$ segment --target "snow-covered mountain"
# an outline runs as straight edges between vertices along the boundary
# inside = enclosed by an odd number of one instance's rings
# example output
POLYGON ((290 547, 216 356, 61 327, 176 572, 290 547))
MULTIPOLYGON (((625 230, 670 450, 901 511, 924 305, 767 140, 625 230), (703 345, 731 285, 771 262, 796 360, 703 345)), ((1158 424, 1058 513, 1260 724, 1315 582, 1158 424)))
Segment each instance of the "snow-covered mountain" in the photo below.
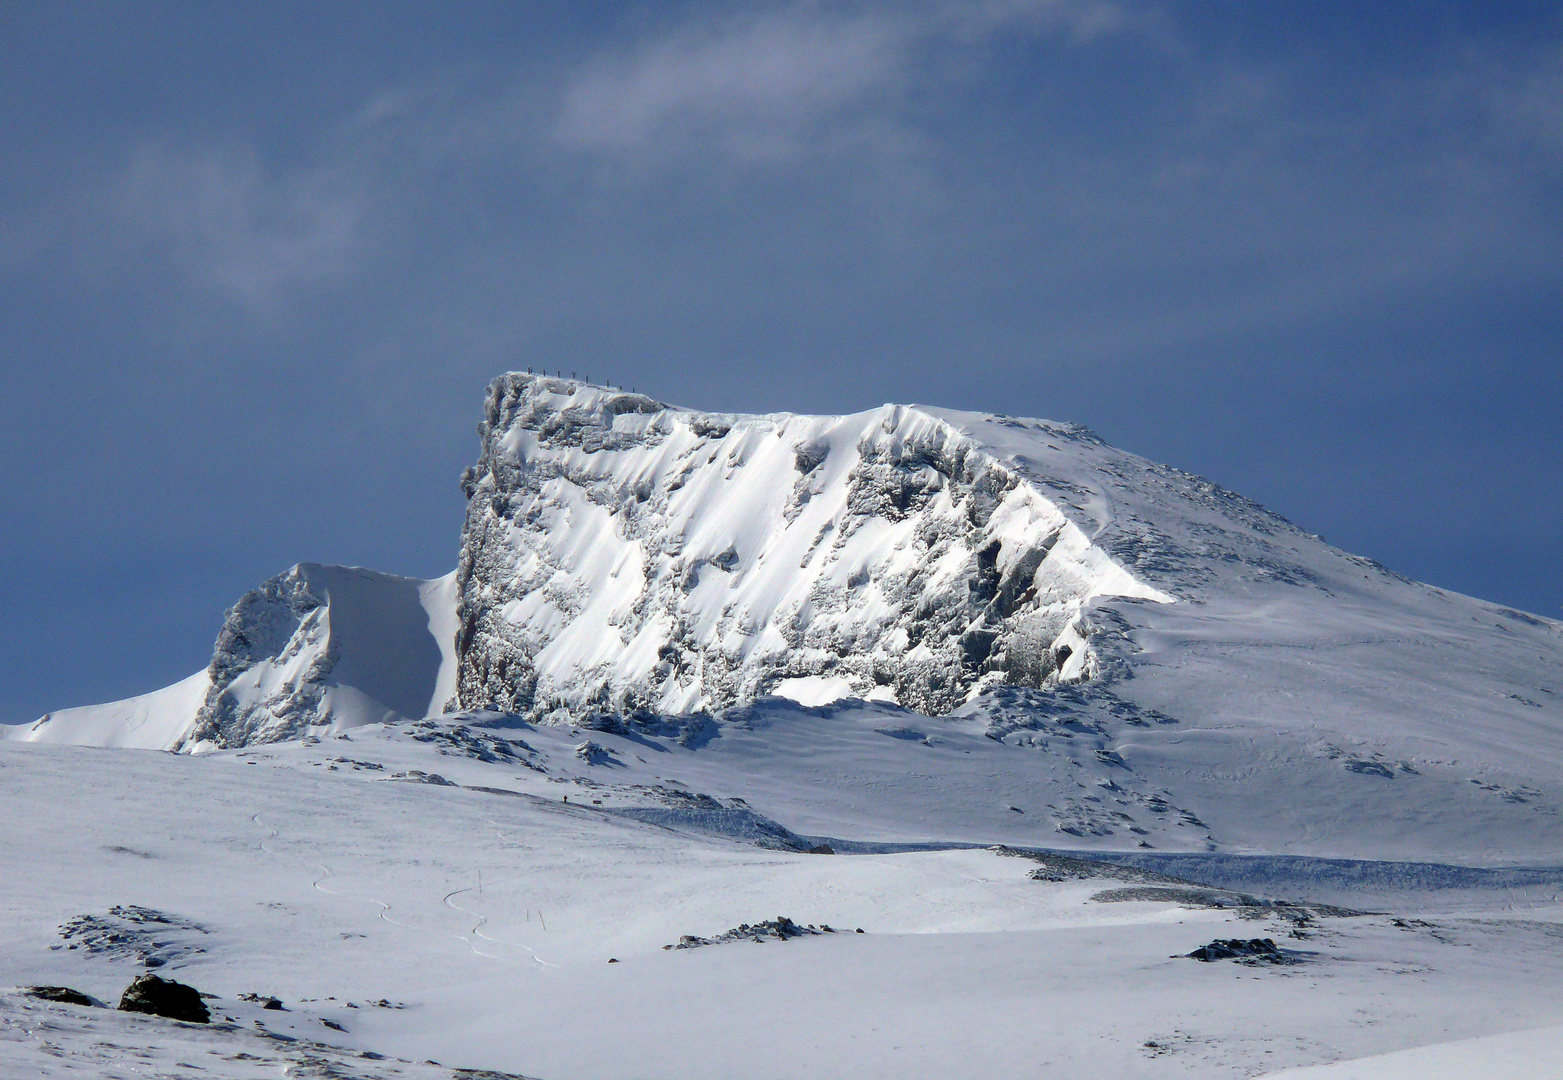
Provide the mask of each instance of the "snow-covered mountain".
POLYGON ((0 730, 0 1068, 2 1076, 328 1075, 360 1080, 795 1077, 1260 1076, 1563 1076, 1563 1014, 1556 1005, 1563 772, 1563 626, 1403 579, 1200 479, 1122 452, 1072 425, 900 405, 842 417, 713 415, 569 381, 511 373, 490 388, 456 571, 432 581, 302 563, 246 594, 226 616, 207 667, 173 687, 0 730), (209 1027, 99 1007, 152 968, 204 991, 209 1027))
POLYGON ((53 713, 11 734, 26 740, 197 750, 246 746, 377 721, 486 710, 539 722, 647 732, 750 723, 753 703, 773 694, 812 707, 852 698, 888 732, 925 716, 977 724, 1002 745, 1027 748, 1046 833, 1077 843, 1410 856, 1424 850, 1503 860, 1554 851, 1563 784, 1563 626, 1407 580, 1326 543, 1213 483, 1120 451, 1076 426, 897 404, 843 417, 703 414, 581 382, 510 373, 490 386, 456 573, 429 583, 349 568, 300 565, 244 597, 228 616, 207 671, 141 699, 53 713))
POLYGON ((1076 683, 1098 672, 1084 611, 1097 596, 1173 601, 1114 562, 1051 497, 954 422, 933 412, 895 405, 840 417, 714 415, 670 408, 642 397, 529 375, 508 375, 489 388, 479 464, 463 480, 469 499, 460 566, 459 704, 544 717, 590 711, 680 713, 728 708, 776 691, 808 701, 852 696, 893 701, 929 714, 948 712, 990 686, 1076 683))

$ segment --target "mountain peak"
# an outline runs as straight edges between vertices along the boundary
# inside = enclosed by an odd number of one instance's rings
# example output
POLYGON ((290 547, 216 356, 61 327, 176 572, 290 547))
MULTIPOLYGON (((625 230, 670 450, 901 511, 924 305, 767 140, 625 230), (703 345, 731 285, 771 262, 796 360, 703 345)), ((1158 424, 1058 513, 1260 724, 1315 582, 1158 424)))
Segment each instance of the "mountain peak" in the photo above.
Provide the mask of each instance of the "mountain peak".
POLYGON ((1027 478, 944 417, 926 409, 892 404, 845 416, 733 415, 672 408, 649 398, 542 376, 510 373, 489 387, 479 464, 463 480, 469 497, 460 568, 459 701, 464 708, 496 707, 538 718, 593 710, 679 712, 728 708, 777 690, 880 698, 929 712, 949 711, 989 685, 1080 681, 1098 671, 1085 608, 1099 596, 1171 602, 1171 596, 1133 576, 1093 543, 1075 520, 1027 478))

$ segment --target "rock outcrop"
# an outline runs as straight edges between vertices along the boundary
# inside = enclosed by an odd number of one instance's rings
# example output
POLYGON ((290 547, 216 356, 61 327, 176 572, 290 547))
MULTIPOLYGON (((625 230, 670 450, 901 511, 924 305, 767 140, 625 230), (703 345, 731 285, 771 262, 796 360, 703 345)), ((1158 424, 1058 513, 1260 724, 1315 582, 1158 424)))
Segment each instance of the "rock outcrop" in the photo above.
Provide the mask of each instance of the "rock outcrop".
MULTIPOLYGON (((187 751, 240 747, 366 724, 487 708, 537 721, 678 737, 685 747, 704 746, 726 729, 765 725, 771 693, 812 708, 847 697, 871 698, 933 716, 980 717, 991 739, 1080 755, 1115 772, 1108 792, 1061 792, 1050 808, 1060 832, 1079 838, 1114 835, 1129 802, 1203 830, 1205 821, 1149 782, 1147 731, 1178 731, 1156 767, 1193 769, 1245 747, 1241 771, 1200 773, 1202 786, 1230 784, 1229 798, 1356 805, 1359 821, 1376 821, 1385 784, 1401 790, 1496 746, 1507 770, 1457 778, 1499 808, 1534 807, 1523 828, 1549 838, 1557 755, 1563 624, 1405 580, 1204 479, 1115 448, 1083 427, 1044 420, 893 404, 849 416, 725 415, 674 408, 644 396, 524 373, 494 381, 485 402, 479 462, 462 479, 468 500, 457 571, 430 582, 353 568, 301 564, 244 597, 227 616, 207 670, 140 698, 53 712, 28 725, 0 725, 0 738, 187 751)), ((883 735, 933 743, 926 725, 885 722, 883 735)), ((1247 827, 1239 813, 1225 827, 1235 837, 1247 827)), ((1485 809, 1465 815, 1479 832, 1485 809)))
POLYGON ((338 723, 345 726, 398 718, 417 719, 436 711, 451 694, 452 602, 450 577, 429 582, 356 568, 302 563, 252 590, 230 609, 215 644, 205 698, 177 749, 227 748, 299 737, 313 727, 338 723))
POLYGON ((187 1022, 204 1024, 210 1022, 210 1014, 199 993, 194 987, 154 975, 142 975, 133 980, 124 992, 118 1007, 120 1010, 158 1016, 187 1022))
POLYGON ((1085 607, 1100 595, 1171 600, 1121 568, 1032 483, 950 424, 922 409, 893 405, 849 416, 741 416, 688 412, 636 395, 528 374, 509 374, 491 384, 481 429, 482 457, 462 482, 469 499, 458 573, 458 706, 504 710, 538 720, 576 718, 593 711, 679 713, 725 709, 776 691, 806 700, 852 695, 892 700, 927 714, 945 713, 986 687, 1008 683, 1034 687, 1088 679, 1097 671, 1085 607))

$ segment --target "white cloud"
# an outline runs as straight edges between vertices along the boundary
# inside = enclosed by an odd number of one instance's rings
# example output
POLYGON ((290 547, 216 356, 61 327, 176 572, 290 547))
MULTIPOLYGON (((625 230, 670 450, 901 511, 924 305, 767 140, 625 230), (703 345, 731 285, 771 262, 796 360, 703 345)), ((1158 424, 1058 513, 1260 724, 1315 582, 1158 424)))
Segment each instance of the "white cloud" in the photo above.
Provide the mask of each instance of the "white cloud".
POLYGON ((901 76, 906 51, 895 24, 872 18, 835 19, 792 12, 683 28, 622 55, 597 58, 574 78, 566 89, 556 131, 562 142, 582 148, 616 151, 639 149, 656 140, 718 131, 736 148, 756 147, 787 138, 825 117, 882 93, 901 76))
POLYGON ((817 139, 822 127, 845 121, 882 128, 908 93, 926 84, 938 66, 924 63, 932 50, 978 45, 1006 33, 1054 33, 1078 45, 1124 28, 1128 20, 1119 6, 1104 0, 942 0, 938 2, 856 6, 848 9, 807 2, 771 6, 741 15, 700 18, 592 58, 567 80, 553 132, 556 140, 575 149, 617 155, 645 154, 669 160, 706 145, 746 158, 793 157, 830 140, 817 139))
POLYGON ((270 307, 282 291, 338 275, 348 268, 369 202, 362 187, 342 164, 279 175, 264 168, 253 151, 240 147, 186 151, 152 144, 137 151, 125 179, 120 211, 142 233, 166 245, 181 267, 200 283, 230 295, 258 310, 270 307))

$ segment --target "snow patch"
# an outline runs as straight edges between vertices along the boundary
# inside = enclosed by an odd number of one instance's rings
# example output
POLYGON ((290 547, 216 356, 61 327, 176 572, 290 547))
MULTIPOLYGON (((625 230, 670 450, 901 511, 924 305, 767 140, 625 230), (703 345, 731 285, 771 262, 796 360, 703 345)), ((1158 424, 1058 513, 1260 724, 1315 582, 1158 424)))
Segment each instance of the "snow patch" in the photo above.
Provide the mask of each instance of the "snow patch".
POLYGON ((824 705, 852 696, 854 688, 851 680, 844 677, 806 676, 778 681, 770 690, 774 696, 783 697, 809 707, 824 705))

